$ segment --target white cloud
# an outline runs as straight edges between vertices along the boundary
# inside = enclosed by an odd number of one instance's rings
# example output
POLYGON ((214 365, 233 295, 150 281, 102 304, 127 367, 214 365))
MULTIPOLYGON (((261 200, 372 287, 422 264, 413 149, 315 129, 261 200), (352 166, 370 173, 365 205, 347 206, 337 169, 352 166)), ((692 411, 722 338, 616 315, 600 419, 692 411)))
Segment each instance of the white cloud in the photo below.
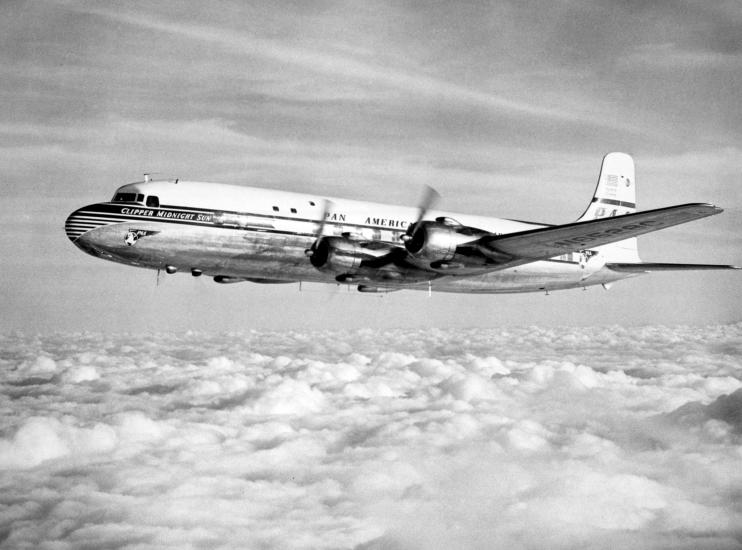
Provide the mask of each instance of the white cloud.
POLYGON ((44 462, 73 455, 77 456, 111 451, 115 447, 117 440, 115 432, 109 425, 97 424, 89 428, 75 426, 68 417, 61 421, 52 417, 32 417, 27 419, 10 440, 0 440, 0 468, 32 468, 44 462))
POLYGON ((268 390, 255 402, 255 410, 257 414, 268 415, 300 415, 318 412, 323 408, 325 401, 324 395, 318 390, 309 386, 306 382, 287 379, 274 388, 268 390))
POLYGON ((0 398, 4 424, 0 433, 0 529, 9 547, 122 547, 434 548, 549 547, 722 548, 739 546, 742 434, 740 348, 742 324, 706 328, 670 327, 511 328, 504 330, 423 330, 156 335, 5 336, 0 398))
POLYGON ((86 365, 74 367, 66 371, 62 377, 67 381, 73 383, 89 382, 90 381, 98 380, 100 376, 97 370, 94 366, 86 365))
POLYGON ((21 364, 18 369, 21 372, 31 375, 47 375, 56 372, 57 368, 56 362, 51 358, 45 355, 41 355, 32 360, 21 364))
POLYGON ((637 67, 655 70, 668 70, 672 69, 697 70, 721 69, 726 70, 739 70, 741 63, 739 55, 735 52, 722 52, 703 49, 692 49, 673 43, 657 43, 640 45, 635 47, 618 61, 631 67, 637 67))

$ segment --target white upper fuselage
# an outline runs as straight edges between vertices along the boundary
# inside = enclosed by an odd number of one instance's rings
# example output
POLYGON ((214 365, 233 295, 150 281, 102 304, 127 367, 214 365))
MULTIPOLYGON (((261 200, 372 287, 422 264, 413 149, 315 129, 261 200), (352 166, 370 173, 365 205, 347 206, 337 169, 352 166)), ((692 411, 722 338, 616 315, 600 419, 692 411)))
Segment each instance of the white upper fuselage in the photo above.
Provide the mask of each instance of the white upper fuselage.
MULTIPOLYGON (((160 205, 178 206, 228 212, 236 211, 248 215, 260 216, 281 228, 314 233, 321 219, 327 200, 327 235, 344 231, 375 230, 382 232, 382 240, 391 241, 398 238, 418 216, 418 208, 412 207, 305 194, 276 190, 216 183, 181 181, 152 181, 122 186, 116 193, 132 193, 158 196, 160 205)), ((451 217, 465 225, 479 227, 490 232, 507 233, 539 227, 544 225, 495 218, 431 210, 425 218, 451 217)))

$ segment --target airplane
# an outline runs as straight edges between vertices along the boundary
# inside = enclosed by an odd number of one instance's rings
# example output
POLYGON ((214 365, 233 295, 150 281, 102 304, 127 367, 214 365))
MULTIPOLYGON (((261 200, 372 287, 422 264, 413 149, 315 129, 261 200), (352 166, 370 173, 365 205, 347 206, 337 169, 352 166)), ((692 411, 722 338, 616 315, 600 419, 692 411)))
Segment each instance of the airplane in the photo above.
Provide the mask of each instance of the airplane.
POLYGON ((492 293, 541 292, 601 285, 608 289, 612 282, 652 271, 723 269, 740 269, 731 265, 641 262, 636 236, 721 213, 722 209, 707 203, 682 204, 644 211, 636 211, 636 184, 633 157, 616 151, 604 157, 594 195, 583 214, 573 223, 553 225, 432 210, 439 195, 429 186, 417 208, 234 185, 149 178, 119 187, 110 201, 88 205, 71 213, 64 224, 67 236, 81 250, 96 257, 133 266, 172 273, 189 271, 193 276, 208 275, 217 283, 253 282, 266 284, 313 282, 355 285, 360 292, 383 293, 405 289, 467 293, 492 293))

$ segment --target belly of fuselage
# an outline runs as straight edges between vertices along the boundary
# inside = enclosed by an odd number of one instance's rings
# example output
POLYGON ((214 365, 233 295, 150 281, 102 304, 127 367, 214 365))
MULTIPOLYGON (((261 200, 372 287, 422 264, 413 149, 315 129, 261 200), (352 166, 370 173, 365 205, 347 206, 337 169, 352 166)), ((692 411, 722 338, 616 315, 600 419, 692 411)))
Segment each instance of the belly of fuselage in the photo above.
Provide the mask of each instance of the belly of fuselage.
POLYGON ((322 282, 333 278, 315 269, 309 262, 304 252, 314 240, 309 237, 278 235, 266 232, 183 225, 179 226, 166 222, 147 221, 118 223, 95 229, 79 237, 75 243, 85 251, 112 261, 145 268, 160 269, 171 266, 181 271, 196 269, 210 276, 250 277, 283 280, 298 280, 322 282))

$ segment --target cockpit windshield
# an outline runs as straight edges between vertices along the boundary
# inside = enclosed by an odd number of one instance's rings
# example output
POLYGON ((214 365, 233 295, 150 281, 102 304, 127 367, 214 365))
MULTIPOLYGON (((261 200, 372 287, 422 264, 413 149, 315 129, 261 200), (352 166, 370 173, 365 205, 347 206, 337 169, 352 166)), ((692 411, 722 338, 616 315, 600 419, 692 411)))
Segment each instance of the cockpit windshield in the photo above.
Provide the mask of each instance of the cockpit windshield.
POLYGON ((144 194, 130 193, 116 193, 113 198, 113 202, 136 202, 140 203, 144 201, 144 194))

